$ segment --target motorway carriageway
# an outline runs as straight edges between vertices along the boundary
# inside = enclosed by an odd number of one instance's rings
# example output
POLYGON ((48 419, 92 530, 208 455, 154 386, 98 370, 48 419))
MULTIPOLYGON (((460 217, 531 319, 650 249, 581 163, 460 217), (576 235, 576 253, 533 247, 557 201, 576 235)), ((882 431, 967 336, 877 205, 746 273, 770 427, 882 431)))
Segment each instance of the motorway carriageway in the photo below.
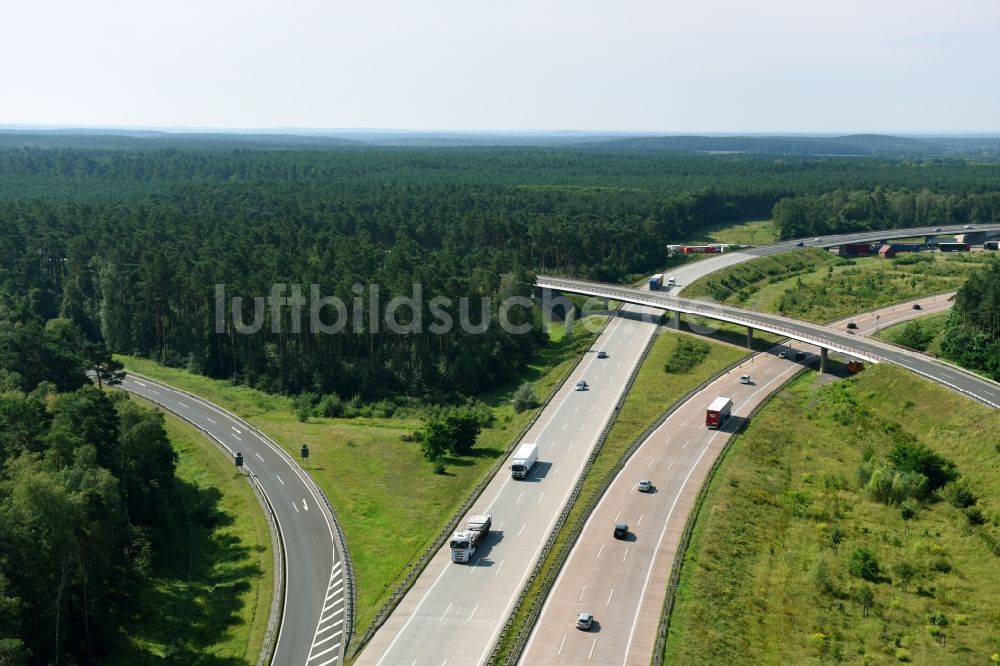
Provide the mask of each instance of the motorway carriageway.
MULTIPOLYGON (((780 345, 769 353, 758 354, 717 380, 679 407, 635 452, 594 509, 556 581, 531 634, 520 663, 529 666, 540 664, 623 664, 647 666, 652 657, 672 564, 690 511, 711 466, 742 419, 802 367, 792 359, 796 350, 810 353, 803 363, 816 363, 818 348, 797 343, 793 346, 780 345), (734 400, 733 418, 720 430, 708 430, 705 425, 706 405, 721 394, 734 400), (587 633, 573 627, 580 611, 594 614, 594 627, 587 633), (626 522, 631 530, 628 540, 616 540, 611 536, 615 522, 626 522), (655 490, 649 494, 636 491, 636 483, 642 479, 652 480, 655 490), (749 373, 753 385, 739 384, 738 377, 749 373), (789 361, 775 356, 779 350, 789 351, 789 361)), ((952 304, 946 295, 918 299, 924 309, 915 311, 910 302, 842 320, 856 322, 862 336, 869 332, 868 324, 886 325, 947 309, 952 304)))
POLYGON ((283 619, 272 663, 278 666, 329 666, 343 663, 347 625, 352 620, 347 616, 344 570, 328 508, 306 473, 275 443, 232 414, 193 395, 141 376, 127 375, 121 388, 156 403, 202 430, 232 453, 238 451, 244 455, 246 473, 254 475, 268 498, 279 523, 286 566, 285 597, 282 603, 283 619))
MULTIPOLYGON (((448 543, 435 554, 416 582, 361 654, 356 664, 462 666, 484 663, 521 590, 592 449, 609 419, 627 380, 657 328, 654 324, 615 316, 522 440, 539 443, 539 459, 527 480, 512 480, 506 468, 497 473, 467 516, 489 512, 493 517, 493 530, 468 564, 451 563, 448 543), (591 385, 588 391, 574 391, 574 384, 583 378, 591 385), (597 359, 596 351, 605 350, 609 358, 597 359)), ((657 320, 661 311, 629 306, 627 311, 650 313, 657 320)))

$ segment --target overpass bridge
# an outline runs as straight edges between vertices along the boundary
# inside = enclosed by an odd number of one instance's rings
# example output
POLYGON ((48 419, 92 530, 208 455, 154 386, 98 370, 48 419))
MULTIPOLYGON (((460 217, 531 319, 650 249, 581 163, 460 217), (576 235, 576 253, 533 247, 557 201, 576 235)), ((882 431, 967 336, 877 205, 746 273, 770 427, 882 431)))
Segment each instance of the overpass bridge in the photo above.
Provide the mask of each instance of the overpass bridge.
POLYGON ((811 239, 806 238, 789 240, 770 245, 749 248, 737 251, 749 258, 785 252, 801 247, 813 247, 832 248, 847 244, 862 243, 884 243, 888 241, 906 238, 931 237, 948 235, 981 233, 990 238, 1000 231, 1000 224, 988 224, 954 225, 931 226, 897 229, 868 230, 823 236, 811 239))
POLYGON ((825 372, 827 355, 830 350, 873 363, 888 362, 904 367, 916 373, 981 401, 995 408, 1000 408, 1000 384, 927 355, 868 338, 863 338, 827 327, 774 314, 754 312, 728 305, 678 297, 662 292, 652 292, 630 287, 596 282, 539 275, 536 279, 536 286, 546 290, 578 294, 656 308, 673 313, 676 318, 683 313, 746 326, 750 343, 754 330, 762 330, 816 346, 821 349, 821 370, 825 372))

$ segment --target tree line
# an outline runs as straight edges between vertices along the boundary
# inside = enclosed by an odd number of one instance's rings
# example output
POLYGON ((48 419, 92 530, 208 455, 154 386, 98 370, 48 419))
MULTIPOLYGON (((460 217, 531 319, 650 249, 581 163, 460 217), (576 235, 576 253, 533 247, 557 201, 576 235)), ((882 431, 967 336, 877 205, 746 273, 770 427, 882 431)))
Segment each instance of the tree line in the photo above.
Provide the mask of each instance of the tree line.
POLYGON ((946 322, 944 337, 941 347, 942 354, 963 366, 983 373, 990 378, 1000 381, 1000 260, 994 260, 990 265, 972 275, 957 292, 953 309, 946 322))
POLYGON ((98 372, 103 382, 117 383, 122 375, 102 344, 90 342, 70 318, 57 317, 44 322, 31 314, 0 311, 0 663, 7 665, 91 662, 111 652, 136 608, 138 593, 149 581, 157 539, 157 524, 163 514, 174 477, 175 457, 166 435, 162 415, 131 402, 123 392, 108 393, 91 384, 85 371, 98 372))
POLYGON ((1000 190, 959 192, 904 188, 896 189, 877 187, 870 190, 836 190, 821 194, 808 194, 780 199, 773 208, 773 219, 782 239, 866 230, 980 223, 996 223, 1000 217, 1000 190))
MULTIPOLYGON (((996 210, 999 165, 947 160, 928 161, 707 156, 641 152, 528 148, 260 150, 20 149, 0 150, 0 297, 5 308, 46 321, 59 315, 74 321, 90 342, 106 341, 107 348, 272 391, 375 401, 399 395, 451 404, 517 379, 544 342, 541 334, 515 335, 491 325, 482 335, 455 326, 447 333, 394 334, 347 307, 345 328, 337 336, 294 329, 291 310, 264 308, 260 331, 243 335, 228 316, 221 333, 215 330, 215 285, 225 285, 227 295, 244 297, 243 321, 253 320, 252 298, 269 295, 273 284, 299 285, 305 295, 311 286, 350 305, 356 297, 367 303, 378 284, 383 305, 421 283, 425 303, 436 294, 453 299, 446 311, 457 322, 459 297, 470 299, 472 322, 498 318, 502 299, 531 295, 534 273, 549 272, 620 282, 670 265, 666 244, 699 235, 707 226, 770 216, 772 208, 784 233, 811 233, 814 226, 900 224, 909 219, 890 211, 945 208, 955 218, 996 210), (815 211, 836 210, 831 221, 815 211), (909 194, 902 186, 927 187, 909 194)), ((514 310, 513 319, 529 322, 537 313, 514 310)), ((424 321, 433 321, 426 304, 420 313, 424 321)))

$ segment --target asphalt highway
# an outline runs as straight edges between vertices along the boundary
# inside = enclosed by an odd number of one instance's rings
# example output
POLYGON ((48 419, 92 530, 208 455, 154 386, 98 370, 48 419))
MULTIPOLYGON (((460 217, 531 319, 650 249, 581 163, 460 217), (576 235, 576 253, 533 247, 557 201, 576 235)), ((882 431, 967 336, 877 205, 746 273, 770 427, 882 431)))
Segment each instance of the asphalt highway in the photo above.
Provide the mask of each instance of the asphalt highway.
POLYGON ((927 236, 939 236, 978 232, 993 232, 1000 231, 1000 225, 992 224, 976 224, 973 229, 966 229, 964 225, 955 225, 936 227, 925 227, 831 235, 818 238, 793 239, 775 244, 710 255, 705 258, 665 272, 665 277, 673 276, 677 278, 677 286, 669 292, 675 294, 700 277, 729 266, 764 256, 796 250, 800 247, 821 247, 828 248, 843 244, 854 243, 876 242, 896 239, 927 236))
POLYGON ((344 571, 329 511, 306 473, 275 443, 230 413, 193 395, 143 377, 128 375, 121 388, 160 405, 201 429, 232 452, 242 452, 245 472, 255 476, 273 508, 280 528, 286 571, 282 621, 272 663, 277 666, 326 666, 343 663, 347 627, 344 571))
POLYGON ((357 664, 387 664, 412 666, 422 664, 464 666, 485 662, 523 584, 568 497, 628 378, 657 327, 653 324, 622 317, 613 320, 522 441, 539 443, 539 459, 526 480, 513 480, 505 469, 496 475, 469 514, 492 513, 494 528, 469 564, 451 563, 448 544, 437 553, 403 600, 359 656, 357 664), (591 385, 588 391, 574 391, 575 383, 582 378, 591 385), (597 359, 597 350, 607 351, 607 359, 597 359))
MULTIPOLYGON (((483 496, 491 501, 473 511, 493 510, 495 531, 471 567, 452 566, 446 548, 439 553, 362 655, 357 663, 479 663, 485 658, 563 503, 643 347, 655 330, 651 324, 621 319, 611 323, 577 373, 592 382, 591 392, 572 392, 576 377, 554 399, 526 440, 537 439, 543 448, 538 478, 512 486, 507 474, 500 474, 483 496), (612 356, 593 367, 597 350, 603 347, 612 356), (522 521, 515 533, 509 520, 522 521), (460 580, 457 570, 467 571, 467 578, 460 580)), ((248 473, 255 474, 277 515, 287 563, 286 597, 274 663, 325 666, 342 661, 346 642, 345 581, 330 514, 310 479, 277 445, 222 409, 189 394, 140 377, 128 377, 123 388, 162 405, 202 429, 226 447, 243 452, 248 473)), ((835 333, 836 337, 815 339, 849 351, 848 341, 859 356, 899 363, 994 404, 1000 404, 1000 389, 959 369, 914 354, 835 333)), ((675 270, 678 281, 675 293, 691 281, 731 264, 797 248, 797 240, 718 255, 675 270)), ((972 230, 957 226, 846 234, 802 241, 803 246, 827 247, 843 243, 873 241, 914 236, 1000 230, 1000 225, 978 225, 972 230)), ((639 301, 637 289, 608 295, 608 285, 600 285, 603 295, 660 309, 673 297, 656 292, 639 301)), ((773 317, 757 324, 778 326, 785 334, 806 339, 817 334, 815 326, 773 317)), ((722 317, 738 317, 748 314, 731 307, 722 317)), ((584 283, 568 281, 568 292, 584 283)))
MULTIPOLYGON (((676 410, 637 450, 592 513, 545 603, 521 659, 521 664, 623 664, 646 666, 651 660, 672 565, 689 513, 711 466, 740 421, 798 370, 800 362, 778 358, 777 351, 807 351, 802 363, 816 363, 817 347, 780 345, 769 353, 761 353, 711 384, 676 410), (720 430, 708 430, 704 424, 707 405, 720 394, 734 399, 734 417, 720 430), (588 632, 573 627, 578 613, 591 612, 596 622, 588 632), (628 540, 613 539, 613 525, 623 521, 631 527, 628 540), (644 479, 654 482, 653 493, 637 492, 636 483, 644 479), (739 376, 749 374, 752 384, 740 384, 739 376)), ((875 331, 875 321, 883 326, 946 309, 951 305, 947 295, 920 299, 921 311, 906 303, 850 318, 866 334, 875 331)))

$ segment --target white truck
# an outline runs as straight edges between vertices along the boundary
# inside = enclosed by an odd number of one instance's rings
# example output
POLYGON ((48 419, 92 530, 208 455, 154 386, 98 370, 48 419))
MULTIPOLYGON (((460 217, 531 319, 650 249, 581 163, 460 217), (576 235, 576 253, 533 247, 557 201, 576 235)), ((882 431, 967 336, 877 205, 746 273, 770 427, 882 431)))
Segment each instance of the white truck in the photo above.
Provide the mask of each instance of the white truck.
POLYGON ((467 563, 476 551, 477 547, 489 534, 492 518, 491 514, 470 516, 465 530, 454 532, 450 542, 451 558, 453 562, 467 563))
POLYGON ((666 281, 666 286, 668 289, 673 287, 676 286, 676 277, 668 277, 666 281))
POLYGON ((514 454, 510 468, 512 478, 517 479, 525 479, 537 460, 538 454, 538 443, 523 443, 514 454))

